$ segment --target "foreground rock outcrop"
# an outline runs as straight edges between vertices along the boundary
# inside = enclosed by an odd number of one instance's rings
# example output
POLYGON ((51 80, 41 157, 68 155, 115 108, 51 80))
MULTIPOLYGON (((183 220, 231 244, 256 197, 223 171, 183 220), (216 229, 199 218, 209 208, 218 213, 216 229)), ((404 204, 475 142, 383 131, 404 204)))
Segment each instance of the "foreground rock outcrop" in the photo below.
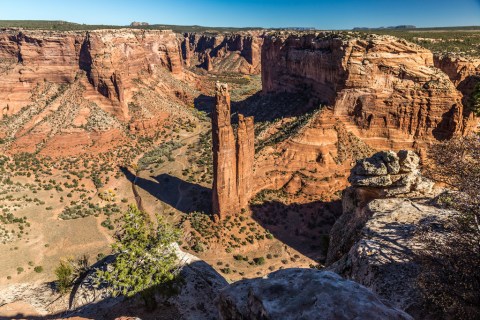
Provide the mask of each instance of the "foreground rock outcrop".
POLYGON ((417 279, 422 272, 427 272, 418 256, 424 245, 419 232, 427 230, 434 236, 437 231, 440 235, 445 229, 446 222, 454 216, 455 212, 434 206, 431 202, 434 195, 432 191, 433 183, 419 173, 419 157, 411 151, 402 151, 395 153, 390 151, 377 153, 370 158, 359 161, 351 171, 350 180, 353 186, 345 190, 342 198, 343 214, 335 223, 330 234, 330 245, 327 258, 329 269, 370 288, 376 293, 389 301, 396 307, 406 311, 416 318, 425 319, 430 315, 426 301, 418 285, 417 279))
POLYGON ((253 173, 254 147, 254 126, 253 117, 244 117, 240 114, 238 127, 237 138, 236 140, 231 123, 230 104, 230 96, 228 90, 228 86, 225 84, 216 83, 216 103, 215 108, 212 113, 212 133, 213 167, 212 208, 213 214, 217 215, 221 219, 246 207, 250 198, 253 173))
POLYGON ((242 319, 389 319, 412 319, 409 315, 384 303, 374 294, 364 287, 352 281, 346 280, 331 272, 312 269, 286 269, 272 273, 266 277, 240 281, 222 290, 216 301, 219 309, 221 319, 237 320, 242 319))

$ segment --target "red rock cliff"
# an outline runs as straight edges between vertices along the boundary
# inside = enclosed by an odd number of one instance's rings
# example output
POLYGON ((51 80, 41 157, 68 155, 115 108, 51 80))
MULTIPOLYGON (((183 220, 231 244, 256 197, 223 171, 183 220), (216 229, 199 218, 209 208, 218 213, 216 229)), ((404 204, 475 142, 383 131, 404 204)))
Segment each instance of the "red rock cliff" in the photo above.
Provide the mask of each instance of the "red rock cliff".
POLYGON ((0 105, 2 109, 8 106, 8 114, 12 114, 30 103, 31 90, 40 82, 47 81, 55 83, 72 83, 79 72, 86 71, 89 82, 97 92, 108 99, 108 103, 102 105, 101 99, 97 99, 101 107, 122 119, 128 119, 127 101, 131 94, 132 82, 143 74, 147 74, 156 68, 165 68, 173 74, 181 74, 183 69, 180 44, 175 33, 168 31, 150 31, 132 29, 102 30, 86 32, 64 32, 4 30, 0 32, 0 71, 2 75, 0 79, 0 105))
POLYGON ((315 101, 332 107, 336 117, 343 118, 344 122, 355 125, 359 135, 375 144, 375 139, 404 140, 428 140, 434 137, 438 139, 448 138, 462 129, 462 97, 446 74, 434 68, 432 52, 413 44, 390 36, 373 36, 363 39, 336 36, 329 34, 323 35, 287 35, 266 37, 262 51, 262 71, 263 91, 273 93, 285 91, 306 93, 312 96, 315 101))
POLYGON ((472 130, 480 130, 480 119, 471 112, 473 102, 472 101, 472 96, 480 85, 480 59, 460 56, 460 55, 447 54, 445 55, 435 55, 434 60, 435 66, 445 72, 458 89, 463 95, 462 101, 465 108, 464 115, 467 119, 465 126, 465 131, 472 130))
MULTIPOLYGON (((461 133, 465 126, 463 116, 462 95, 446 74, 434 67, 432 52, 413 44, 390 36, 374 36, 361 39, 347 35, 319 34, 304 35, 280 34, 265 37, 262 52, 262 67, 263 93, 275 95, 286 91, 307 95, 313 108, 323 105, 320 111, 314 113, 301 129, 273 147, 266 147, 258 151, 255 164, 254 192, 264 189, 279 189, 284 187, 287 192, 315 195, 323 194, 330 195, 346 186, 347 172, 355 160, 370 155, 376 149, 413 149, 420 152, 427 143, 461 133)), ((277 128, 299 119, 278 121, 277 128)))

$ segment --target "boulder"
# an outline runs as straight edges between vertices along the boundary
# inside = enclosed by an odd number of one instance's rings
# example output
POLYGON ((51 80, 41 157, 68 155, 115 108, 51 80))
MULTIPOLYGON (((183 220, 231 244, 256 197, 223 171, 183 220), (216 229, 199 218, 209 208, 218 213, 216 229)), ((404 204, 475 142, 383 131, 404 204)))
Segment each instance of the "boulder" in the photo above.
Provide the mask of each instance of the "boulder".
POLYGON ((399 162, 401 168, 401 172, 403 173, 410 172, 414 171, 418 166, 420 162, 420 158, 414 151, 408 150, 402 150, 398 152, 399 162))
POLYGON ((177 246, 177 255, 184 265, 180 274, 183 282, 180 293, 170 298, 169 302, 175 306, 181 315, 182 319, 189 320, 215 319, 219 316, 215 305, 211 303, 217 296, 220 290, 228 286, 228 282, 212 267, 204 261, 188 253, 181 251, 177 246))
POLYGON ((402 150, 397 153, 390 151, 384 151, 376 153, 372 157, 360 160, 356 164, 351 170, 351 174, 348 180, 355 187, 383 188, 382 193, 387 197, 397 196, 403 194, 407 194, 411 192, 429 193, 434 184, 427 179, 422 177, 418 168, 420 160, 419 156, 413 151, 402 150))
POLYGON ((368 289, 352 281, 346 280, 332 272, 309 269, 292 268, 276 271, 263 278, 259 278, 240 281, 221 291, 216 303, 219 309, 221 319, 235 320, 240 319, 372 319, 413 319, 409 315, 402 311, 388 305, 368 289))

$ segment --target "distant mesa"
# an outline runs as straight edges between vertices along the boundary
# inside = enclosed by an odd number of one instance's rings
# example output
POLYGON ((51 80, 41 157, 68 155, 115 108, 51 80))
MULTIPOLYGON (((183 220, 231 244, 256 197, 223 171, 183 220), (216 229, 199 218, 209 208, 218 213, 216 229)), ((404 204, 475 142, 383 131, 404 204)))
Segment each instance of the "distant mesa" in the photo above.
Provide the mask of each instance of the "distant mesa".
POLYGON ((130 26, 132 27, 145 26, 149 26, 149 23, 145 22, 137 22, 135 21, 131 23, 130 26))
POLYGON ((355 31, 364 30, 368 30, 387 29, 414 29, 417 27, 413 25, 397 25, 399 26, 377 27, 372 28, 370 27, 354 27, 353 30, 355 31))

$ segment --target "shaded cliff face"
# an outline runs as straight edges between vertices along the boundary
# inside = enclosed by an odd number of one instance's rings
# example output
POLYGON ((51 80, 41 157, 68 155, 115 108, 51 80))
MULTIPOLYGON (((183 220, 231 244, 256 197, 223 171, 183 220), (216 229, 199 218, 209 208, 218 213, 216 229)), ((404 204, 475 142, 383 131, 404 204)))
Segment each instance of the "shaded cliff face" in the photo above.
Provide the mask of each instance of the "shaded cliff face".
POLYGON ((261 65, 261 49, 263 42, 263 37, 261 33, 252 31, 243 33, 233 34, 222 34, 214 35, 191 33, 185 34, 181 45, 183 59, 187 66, 198 66, 212 72, 238 72, 246 74, 256 74, 260 73, 261 65))
POLYGON ((480 59, 476 58, 463 57, 458 55, 435 55, 434 60, 435 66, 445 72, 457 88, 463 94, 464 115, 467 119, 465 127, 465 131, 472 130, 478 130, 480 125, 480 119, 474 115, 472 111, 474 102, 472 100, 474 93, 480 86, 480 59))
POLYGON ((448 77, 433 66, 433 54, 428 50, 394 37, 376 36, 364 39, 309 35, 301 36, 290 35, 277 37, 272 36, 265 39, 262 52, 263 66, 262 71, 263 91, 267 93, 290 92, 306 92, 319 103, 333 107, 335 116, 345 118, 345 122, 356 125, 361 137, 372 139, 385 138, 395 141, 395 135, 404 135, 397 140, 428 140, 434 137, 438 139, 447 138, 460 131, 463 125, 461 117, 462 107, 461 96, 448 77))
POLYGON ((446 73, 453 83, 458 87, 464 81, 468 78, 472 76, 480 75, 480 59, 476 58, 470 58, 464 57, 457 55, 450 55, 434 55, 434 61, 435 67, 439 68, 445 73, 446 73))

